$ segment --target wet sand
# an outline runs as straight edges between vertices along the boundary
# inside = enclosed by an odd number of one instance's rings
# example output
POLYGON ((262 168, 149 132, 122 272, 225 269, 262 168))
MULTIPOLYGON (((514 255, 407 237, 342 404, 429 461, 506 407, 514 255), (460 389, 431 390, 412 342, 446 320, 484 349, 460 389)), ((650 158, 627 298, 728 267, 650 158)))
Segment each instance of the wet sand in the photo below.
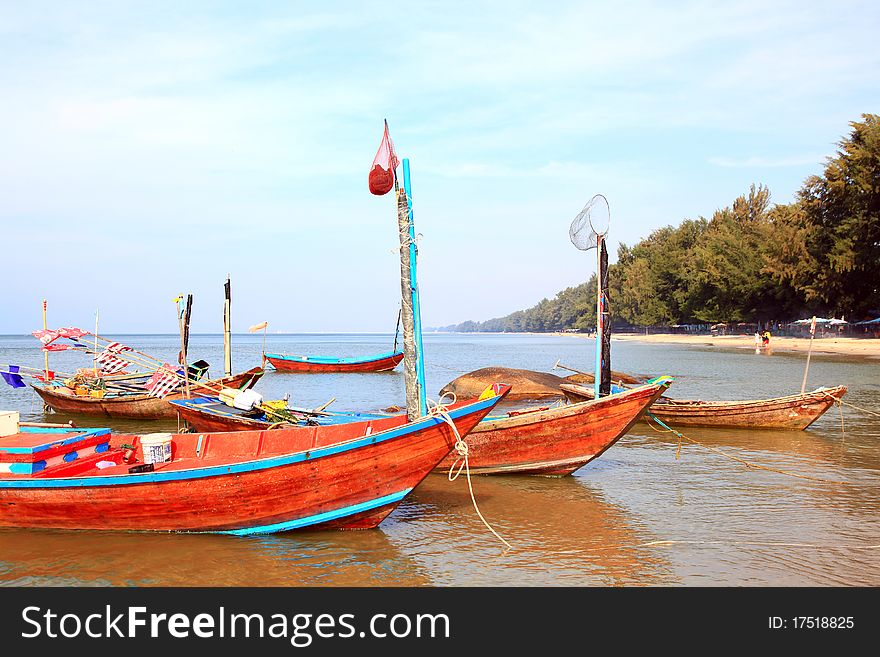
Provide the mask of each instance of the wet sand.
MULTIPOLYGON (((613 334, 612 341, 629 341, 645 343, 665 343, 685 345, 708 346, 727 348, 755 349, 754 335, 726 335, 722 336, 702 335, 658 334, 643 335, 633 334, 613 334)), ((830 337, 813 339, 813 354, 831 354, 876 359, 880 359, 880 339, 865 338, 830 337)), ((810 340, 806 338, 771 336, 769 348, 774 352, 808 352, 810 340)), ((593 338, 585 334, 560 334, 591 339, 593 338)))

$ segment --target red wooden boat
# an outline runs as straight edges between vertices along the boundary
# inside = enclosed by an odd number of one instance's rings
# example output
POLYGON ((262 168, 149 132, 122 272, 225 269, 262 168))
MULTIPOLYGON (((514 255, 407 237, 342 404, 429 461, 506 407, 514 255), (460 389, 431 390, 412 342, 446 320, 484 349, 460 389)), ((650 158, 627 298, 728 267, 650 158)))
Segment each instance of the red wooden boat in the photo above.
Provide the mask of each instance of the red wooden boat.
MULTIPOLYGON (((600 455, 626 433, 656 399, 665 392, 673 380, 668 377, 660 377, 640 386, 593 400, 553 407, 542 407, 532 410, 513 411, 504 416, 485 418, 467 437, 470 472, 476 474, 510 474, 514 473, 553 476, 569 475, 600 455)), ((456 460, 456 454, 451 454, 439 465, 438 470, 448 470, 456 460)))
MULTIPOLYGON (((0 527, 146 531, 215 532, 240 535, 270 533, 303 528, 359 529, 376 527, 455 445, 453 429, 441 418, 429 415, 408 423, 405 416, 327 426, 264 431, 170 435, 170 461, 153 464, 154 471, 131 472, 132 464, 124 462, 127 443, 133 445, 139 461, 145 460, 141 444, 148 436, 111 435, 108 429, 44 431, 35 429, 0 438, 0 527)), ((499 386, 497 396, 452 408, 447 412, 463 437, 509 392, 509 386, 499 386)))
POLYGON ((364 357, 341 358, 324 356, 306 356, 275 354, 265 354, 265 359, 279 371, 305 373, 354 373, 383 372, 393 370, 404 358, 404 351, 393 351, 386 353, 364 357))
MULTIPOLYGON (((31 384, 47 406, 60 413, 70 413, 115 418, 154 419, 176 418, 176 408, 169 401, 183 398, 185 393, 180 389, 161 399, 152 396, 144 392, 109 394, 99 397, 88 395, 76 395, 75 391, 57 382, 31 384)), ((216 394, 221 387, 235 388, 251 388, 265 372, 258 367, 229 377, 191 384, 191 395, 216 394)))
MULTIPOLYGON (((664 422, 676 426, 691 426, 733 428, 762 428, 804 430, 814 422, 845 394, 847 389, 844 385, 831 388, 820 388, 811 392, 761 400, 721 401, 686 400, 661 398, 650 407, 649 412, 664 422)), ((564 384, 560 386, 571 399, 592 398, 592 389, 580 385, 564 384)))

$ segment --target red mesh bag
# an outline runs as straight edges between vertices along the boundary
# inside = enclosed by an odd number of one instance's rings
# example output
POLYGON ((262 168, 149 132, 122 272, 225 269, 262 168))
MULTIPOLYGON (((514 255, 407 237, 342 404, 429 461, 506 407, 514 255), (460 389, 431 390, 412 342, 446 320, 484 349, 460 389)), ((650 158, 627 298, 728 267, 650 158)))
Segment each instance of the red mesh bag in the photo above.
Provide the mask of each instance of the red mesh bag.
POLYGON ((394 182, 394 175, 392 171, 387 171, 379 164, 374 164, 369 176, 369 189, 372 194, 377 195, 382 195, 386 194, 393 188, 394 182))
POLYGON ((393 188, 395 177, 394 170, 397 166, 399 161, 394 150, 393 142, 391 141, 386 120, 382 140, 374 160, 368 179, 370 192, 375 195, 383 195, 387 193, 393 188))

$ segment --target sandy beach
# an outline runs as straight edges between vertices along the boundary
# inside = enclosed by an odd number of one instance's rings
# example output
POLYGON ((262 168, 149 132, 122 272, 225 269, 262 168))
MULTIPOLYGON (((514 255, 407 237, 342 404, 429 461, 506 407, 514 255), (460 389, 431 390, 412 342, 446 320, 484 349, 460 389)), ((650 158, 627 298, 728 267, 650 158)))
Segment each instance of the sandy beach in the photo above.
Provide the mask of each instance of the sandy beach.
MULTIPOLYGON (((755 349, 754 337, 750 335, 726 335, 722 336, 702 335, 658 334, 643 335, 631 334, 616 334, 612 336, 612 341, 631 341, 647 343, 663 343, 686 344, 727 348, 755 349)), ((835 337, 813 339, 812 354, 828 354, 880 359, 880 339, 835 337)), ((805 338, 772 336, 769 347, 772 351, 785 352, 808 352, 810 340, 805 338)), ((593 339, 585 334, 560 334, 580 337, 593 339)))

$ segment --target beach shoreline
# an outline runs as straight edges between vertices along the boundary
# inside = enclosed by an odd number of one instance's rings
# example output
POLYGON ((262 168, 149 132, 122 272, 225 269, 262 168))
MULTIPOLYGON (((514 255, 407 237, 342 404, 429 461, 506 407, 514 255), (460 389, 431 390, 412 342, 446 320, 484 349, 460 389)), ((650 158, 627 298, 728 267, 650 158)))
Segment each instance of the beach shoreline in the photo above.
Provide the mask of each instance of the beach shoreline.
MULTIPOLYGON (((719 335, 653 334, 644 335, 634 334, 612 334, 612 341, 622 341, 661 344, 673 344, 755 350, 754 335, 719 335)), ((827 337, 813 339, 812 353, 818 355, 834 355, 872 359, 880 359, 880 339, 870 338, 827 337)), ((810 347, 810 340, 806 338, 781 336, 771 336, 769 347, 770 352, 798 352, 807 353, 810 347)), ((555 335, 578 337, 593 340, 591 335, 577 333, 556 333, 555 335)))

